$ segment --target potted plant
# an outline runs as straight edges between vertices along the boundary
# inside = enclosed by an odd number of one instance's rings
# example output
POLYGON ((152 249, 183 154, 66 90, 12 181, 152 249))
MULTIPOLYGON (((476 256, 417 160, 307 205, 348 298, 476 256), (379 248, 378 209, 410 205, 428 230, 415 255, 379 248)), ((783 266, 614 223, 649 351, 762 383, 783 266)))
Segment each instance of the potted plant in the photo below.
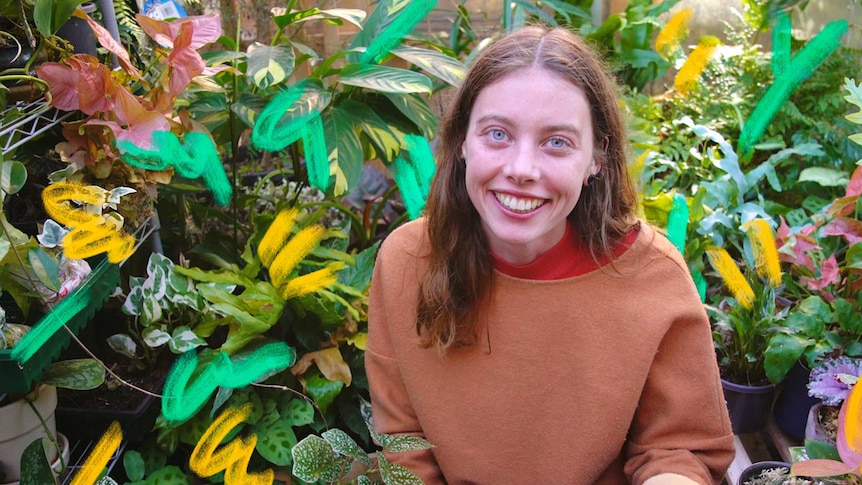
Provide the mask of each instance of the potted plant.
POLYGON ((744 275, 726 249, 713 246, 706 250, 710 263, 730 291, 716 306, 706 306, 714 319, 713 336, 734 433, 742 433, 759 430, 765 425, 776 387, 784 374, 776 370, 769 359, 771 343, 789 309, 780 307, 777 297, 781 289, 781 271, 772 228, 766 220, 757 219, 742 225, 747 234, 750 250, 744 275))
MULTIPOLYGON (((52 444, 49 448, 49 462, 59 459, 61 464, 58 472, 65 468, 65 461, 68 457, 68 441, 56 431, 55 411, 57 403, 57 388, 80 389, 89 389, 99 386, 104 379, 104 369, 100 363, 92 359, 80 359, 56 362, 45 372, 41 375, 38 381, 29 392, 0 394, 0 419, 4 424, 0 431, 0 484, 16 482, 20 476, 20 461, 25 449, 36 439, 45 438, 52 444)), ((13 348, 29 330, 25 330, 15 324, 8 324, 0 318, 0 334, 7 336, 2 342, 13 348)))

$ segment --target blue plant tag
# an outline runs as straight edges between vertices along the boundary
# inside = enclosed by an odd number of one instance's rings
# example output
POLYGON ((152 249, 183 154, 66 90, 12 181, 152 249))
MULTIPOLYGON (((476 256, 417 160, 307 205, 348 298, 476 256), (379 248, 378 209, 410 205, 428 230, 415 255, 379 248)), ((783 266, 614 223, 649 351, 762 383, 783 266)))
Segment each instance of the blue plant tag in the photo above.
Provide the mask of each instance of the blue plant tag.
POLYGON ((186 17, 187 15, 182 5, 177 0, 145 0, 142 12, 147 16, 157 20, 164 20, 168 19, 186 17))

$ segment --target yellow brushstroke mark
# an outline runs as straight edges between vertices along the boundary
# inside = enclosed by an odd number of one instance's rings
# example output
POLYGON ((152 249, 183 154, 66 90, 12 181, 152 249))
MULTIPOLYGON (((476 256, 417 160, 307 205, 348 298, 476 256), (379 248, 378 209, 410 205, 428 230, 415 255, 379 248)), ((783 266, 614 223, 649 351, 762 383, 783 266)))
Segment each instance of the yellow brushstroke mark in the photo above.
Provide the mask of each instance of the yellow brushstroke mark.
POLYGON ((688 25, 693 15, 693 10, 689 6, 678 11, 669 19, 667 23, 657 36, 655 43, 655 49, 663 58, 668 59, 679 47, 681 43, 689 34, 688 25))
POLYGON ((724 282, 733 295, 742 306, 747 309, 751 309, 755 298, 753 290, 728 252, 723 248, 712 246, 706 249, 707 255, 712 266, 717 271, 724 282))
POLYGON ((278 254, 270 267, 270 275, 274 286, 279 287, 283 285, 290 274, 302 260, 318 246, 326 230, 322 226, 314 225, 303 229, 292 238, 278 254))
POLYGON ((773 232, 771 227, 767 221, 762 219, 756 219, 742 225, 743 230, 746 230, 750 241, 755 262, 755 267, 758 275, 766 279, 773 288, 777 288, 781 283, 782 274, 780 266, 778 250, 773 232))
POLYGON ((234 439, 217 450, 219 445, 233 429, 248 417, 252 407, 250 402, 237 409, 228 409, 221 413, 207 429, 195 447, 190 458, 189 463, 191 470, 203 477, 209 477, 225 470, 224 480, 226 484, 257 485, 271 485, 274 480, 274 472, 270 469, 261 472, 249 474, 247 470, 248 463, 254 450, 257 438, 254 434, 241 438, 234 439))
POLYGON ((49 186, 42 191, 43 204, 48 215, 59 223, 73 229, 63 239, 63 251, 68 258, 82 259, 106 252, 110 263, 119 263, 134 253, 135 238, 121 231, 121 221, 98 214, 89 213, 83 208, 78 207, 70 202, 101 206, 106 200, 106 191, 99 187, 89 186, 68 182, 60 182, 49 186))
POLYGON ((74 478, 70 485, 90 485, 94 484, 101 474, 111 457, 121 444, 123 435, 121 428, 118 422, 114 421, 96 445, 93 451, 84 463, 81 469, 74 478))
POLYGON ((333 269, 325 268, 302 276, 291 279, 281 290, 281 295, 285 300, 296 297, 302 296, 322 289, 336 282, 337 278, 333 269))
POLYGON ((857 454, 862 454, 862 387, 856 383, 847 398, 845 413, 845 433, 847 445, 857 454))
POLYGON ((264 236, 258 248, 259 255, 264 266, 269 267, 289 237, 291 231, 298 213, 299 212, 294 209, 280 211, 264 236))
POLYGON ((718 38, 711 36, 703 36, 695 49, 691 52, 675 78, 674 86, 680 94, 685 95, 696 85, 715 49, 721 43, 718 38))

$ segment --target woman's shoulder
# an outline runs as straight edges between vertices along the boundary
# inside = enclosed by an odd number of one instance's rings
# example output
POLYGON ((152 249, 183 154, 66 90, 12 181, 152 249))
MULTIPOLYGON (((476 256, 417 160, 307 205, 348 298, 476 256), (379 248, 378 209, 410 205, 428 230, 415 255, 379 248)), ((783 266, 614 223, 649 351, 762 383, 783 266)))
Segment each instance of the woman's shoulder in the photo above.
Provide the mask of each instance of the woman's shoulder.
POLYGON ((401 225, 391 232, 384 240, 381 246, 379 257, 390 259, 393 258, 400 259, 404 256, 409 256, 415 258, 422 257, 428 254, 429 250, 429 246, 426 225, 426 219, 422 217, 401 225))
POLYGON ((633 260, 638 264, 662 262, 677 267, 688 275, 688 270, 687 265, 682 254, 669 240, 662 231, 646 221, 640 219, 639 224, 639 234, 632 249, 636 251, 630 251, 633 260))

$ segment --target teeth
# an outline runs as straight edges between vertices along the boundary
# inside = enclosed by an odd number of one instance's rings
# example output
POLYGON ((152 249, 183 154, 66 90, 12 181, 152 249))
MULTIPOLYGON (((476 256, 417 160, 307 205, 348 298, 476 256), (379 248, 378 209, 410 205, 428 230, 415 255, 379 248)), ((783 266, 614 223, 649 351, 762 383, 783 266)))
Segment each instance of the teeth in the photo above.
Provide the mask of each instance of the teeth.
POLYGON ((544 203, 544 199, 527 199, 519 198, 509 195, 497 193, 495 191, 495 195, 498 201, 508 209, 516 212, 525 213, 535 210, 544 203))

